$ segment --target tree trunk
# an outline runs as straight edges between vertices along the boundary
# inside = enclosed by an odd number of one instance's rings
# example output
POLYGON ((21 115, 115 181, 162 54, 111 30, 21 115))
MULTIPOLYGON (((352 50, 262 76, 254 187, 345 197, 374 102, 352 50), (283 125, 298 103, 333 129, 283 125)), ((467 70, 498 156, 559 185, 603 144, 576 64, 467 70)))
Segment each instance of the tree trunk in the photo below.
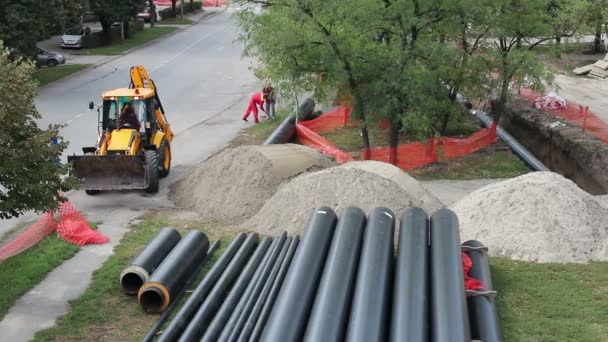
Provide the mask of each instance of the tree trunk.
POLYGON ((195 12, 194 5, 194 0, 190 0, 190 7, 192 12, 195 12))
POLYGON ((124 19, 123 22, 124 38, 122 39, 126 39, 130 37, 129 22, 127 19, 124 19))
POLYGON ((106 18, 100 18, 100 23, 102 27, 102 44, 105 45, 111 44, 112 41, 111 36, 111 21, 106 18))
POLYGON ((394 165, 396 165, 398 161, 398 157, 397 150, 398 145, 399 133, 401 129, 401 121, 397 118, 391 118, 390 127, 389 143, 390 153, 389 162, 394 165))
POLYGON ((600 22, 599 21, 596 25, 596 29, 594 43, 594 52, 598 53, 603 52, 603 48, 601 39, 602 29, 602 23, 600 22))
POLYGON ((506 108, 506 104, 508 97, 510 78, 503 76, 503 79, 501 87, 501 93, 499 99, 495 102, 492 110, 495 122, 498 124, 500 119, 506 108))
POLYGON ((172 8, 173 14, 176 18, 177 17, 176 4, 177 0, 172 0, 172 8))
POLYGON ((150 11, 152 14, 150 21, 150 26, 154 28, 157 17, 156 19, 156 10, 155 5, 153 0, 149 0, 149 5, 150 11))
POLYGON ((369 135, 367 127, 367 124, 362 121, 361 136, 362 136, 363 148, 363 159, 365 160, 369 160, 370 156, 370 149, 371 147, 369 139, 369 135))

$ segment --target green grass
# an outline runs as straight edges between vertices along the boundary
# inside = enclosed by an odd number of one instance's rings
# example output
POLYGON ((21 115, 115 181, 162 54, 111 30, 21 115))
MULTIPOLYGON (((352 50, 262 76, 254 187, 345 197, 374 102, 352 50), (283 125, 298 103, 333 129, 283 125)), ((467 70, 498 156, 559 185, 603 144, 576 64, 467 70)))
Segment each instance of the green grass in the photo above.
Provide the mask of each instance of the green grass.
POLYGON ((26 251, 10 258, 0 263, 0 319, 1 321, 15 301, 45 278, 45 276, 64 261, 70 258, 79 250, 78 246, 68 243, 57 237, 55 233, 52 233, 33 247, 26 251))
POLYGON ((117 55, 152 40, 156 39, 174 31, 178 29, 175 27, 165 26, 167 27, 159 27, 147 28, 138 32, 133 36, 123 41, 119 41, 109 46, 105 46, 94 48, 81 50, 81 54, 86 55, 117 55))
POLYGON ((530 170, 517 156, 512 153, 504 143, 499 142, 488 146, 478 151, 468 155, 447 160, 408 171, 410 175, 420 180, 435 180, 439 179, 456 180, 487 179, 488 178, 508 178, 515 177, 530 172, 530 170))
POLYGON ((528 342, 543 341, 608 341, 608 263, 572 264, 537 264, 494 258, 490 260, 494 286, 498 293, 497 299, 500 322, 502 326, 504 341, 524 341, 528 342))
POLYGON ((157 232, 161 228, 170 225, 183 232, 196 228, 204 231, 212 243, 216 239, 221 239, 222 243, 220 247, 214 254, 211 262, 207 262, 202 272, 206 273, 231 240, 233 234, 211 229, 215 225, 203 224, 198 222, 170 221, 167 217, 160 215, 153 215, 133 227, 124 237, 114 251, 115 253, 93 275, 92 283, 82 296, 70 303, 70 312, 65 316, 59 319, 55 327, 40 332, 35 336, 35 341, 95 341, 99 340, 112 341, 131 341, 142 340, 159 316, 145 313, 138 304, 136 296, 128 296, 122 293, 118 280, 120 272, 157 232))
POLYGON ((190 25, 194 22, 190 19, 186 18, 181 19, 179 18, 169 18, 169 19, 161 21, 154 23, 157 25, 190 25))
POLYGON ((40 86, 43 86, 57 80, 79 71, 84 69, 90 66, 89 64, 69 64, 53 67, 43 67, 37 70, 34 75, 40 86))

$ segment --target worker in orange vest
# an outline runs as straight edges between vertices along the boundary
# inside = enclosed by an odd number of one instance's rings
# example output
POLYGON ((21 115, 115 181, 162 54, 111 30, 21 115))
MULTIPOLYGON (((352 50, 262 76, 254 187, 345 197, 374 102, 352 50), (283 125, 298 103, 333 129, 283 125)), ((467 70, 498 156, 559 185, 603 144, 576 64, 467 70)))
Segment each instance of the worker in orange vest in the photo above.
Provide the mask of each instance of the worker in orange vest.
POLYGON ((253 112, 254 120, 255 124, 259 122, 258 117, 258 107, 259 105, 261 111, 262 110, 265 114, 266 112, 263 107, 264 102, 265 98, 263 94, 260 92, 253 94, 249 102, 249 105, 244 116, 243 116, 242 120, 247 121, 248 116, 253 112))

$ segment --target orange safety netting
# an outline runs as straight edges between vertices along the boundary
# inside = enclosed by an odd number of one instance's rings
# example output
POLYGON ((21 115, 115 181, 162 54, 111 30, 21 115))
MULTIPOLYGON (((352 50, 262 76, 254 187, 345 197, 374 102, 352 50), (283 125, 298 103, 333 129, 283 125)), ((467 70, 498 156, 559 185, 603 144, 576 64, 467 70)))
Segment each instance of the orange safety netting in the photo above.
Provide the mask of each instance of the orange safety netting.
POLYGON ((203 0, 203 7, 216 7, 225 6, 227 2, 227 0, 203 0))
POLYGON ((469 256, 465 253, 461 253, 462 257, 463 269, 465 284, 465 290, 479 290, 484 288, 484 284, 479 280, 470 276, 470 271, 473 266, 472 261, 469 256))
MULTIPOLYGON (((396 148, 384 147, 374 148, 362 151, 361 159, 382 161, 393 164, 403 169, 410 169, 437 162, 441 159, 449 159, 469 154, 497 141, 496 125, 491 128, 483 129, 466 139, 442 138, 431 138, 425 143, 418 142, 400 145, 396 148)), ((354 160, 351 156, 342 151, 326 139, 320 136, 319 133, 324 133, 346 125, 349 121, 352 110, 350 107, 341 106, 320 117, 309 121, 299 122, 296 126, 297 138, 302 144, 314 148, 327 155, 334 156, 339 164, 354 160)), ((386 127, 386 123, 381 123, 379 127, 386 127)))
MULTIPOLYGON (((589 132, 604 142, 608 143, 608 124, 598 117, 585 106, 566 100, 565 108, 545 109, 544 110, 558 117, 560 117, 575 125, 582 127, 582 129, 589 132)), ((544 95, 525 88, 520 89, 520 94, 526 98, 532 103, 537 99, 544 95)))
POLYGON ((56 230, 59 237, 67 242, 82 246, 86 244, 102 244, 108 242, 109 238, 97 231, 92 229, 84 217, 68 202, 63 202, 56 211, 51 210, 42 216, 38 221, 33 224, 11 241, 0 248, 0 261, 4 260, 20 253, 32 247, 54 231, 56 230))

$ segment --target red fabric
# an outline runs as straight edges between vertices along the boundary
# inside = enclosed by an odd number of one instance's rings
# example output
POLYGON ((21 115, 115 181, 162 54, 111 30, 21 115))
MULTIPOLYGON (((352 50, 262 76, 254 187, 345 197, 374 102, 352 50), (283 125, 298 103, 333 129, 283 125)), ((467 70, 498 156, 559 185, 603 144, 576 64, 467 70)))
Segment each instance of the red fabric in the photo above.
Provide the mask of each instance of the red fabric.
POLYGON ((469 275, 470 271, 473 266, 472 262, 469 256, 465 253, 461 253, 462 255, 463 270, 465 283, 465 290, 480 290, 484 288, 484 284, 480 280, 473 278, 469 275))
MULTIPOLYGON (((608 143, 608 124, 598 117, 586 107, 580 105, 574 102, 568 101, 566 98, 566 104, 565 108, 549 109, 543 109, 547 112, 564 119, 573 124, 581 127, 606 143, 608 143)), ((528 99, 532 104, 541 94, 537 93, 529 89, 523 88, 520 91, 520 95, 528 99)))
MULTIPOLYGON (((428 139, 425 143, 419 142, 400 145, 396 148, 380 147, 362 151, 361 160, 373 160, 387 162, 406 170, 437 162, 441 153, 446 160, 452 158, 469 154, 497 141, 496 124, 491 128, 481 130, 466 139, 445 138, 441 139, 428 139)), ((358 125, 357 121, 349 123, 352 107, 341 106, 314 120, 299 122, 296 126, 298 140, 303 144, 335 157, 338 163, 343 163, 354 159, 339 149, 334 145, 319 135, 347 125, 358 125)), ((380 122, 379 127, 386 127, 387 122, 380 122)))
POLYGON ((247 119, 249 116, 251 112, 252 114, 253 112, 255 124, 259 122, 258 117, 258 106, 262 107, 263 105, 262 97, 262 93, 258 92, 253 95, 250 100, 249 103, 248 107, 243 117, 243 119, 247 119))
POLYGON ((21 253, 35 245, 51 233, 56 230, 59 237, 68 242, 81 246, 88 244, 102 244, 108 242, 110 239, 99 232, 92 229, 88 223, 69 202, 61 203, 57 211, 50 211, 45 214, 36 222, 21 233, 14 239, 0 248, 0 261, 21 253))
POLYGON ((227 0, 203 0, 203 7, 217 7, 224 6, 227 4, 227 0))

